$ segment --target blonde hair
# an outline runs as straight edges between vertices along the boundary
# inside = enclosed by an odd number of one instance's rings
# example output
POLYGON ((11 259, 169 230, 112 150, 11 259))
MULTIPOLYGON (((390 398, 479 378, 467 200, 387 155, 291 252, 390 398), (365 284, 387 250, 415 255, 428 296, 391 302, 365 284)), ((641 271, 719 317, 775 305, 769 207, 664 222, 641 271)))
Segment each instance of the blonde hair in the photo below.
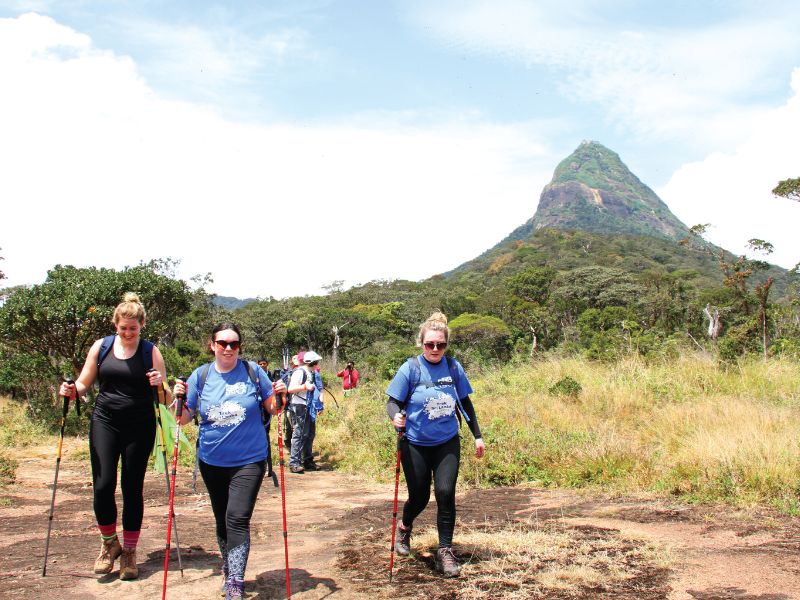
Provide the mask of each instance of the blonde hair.
POLYGON ((143 325, 145 320, 145 310, 143 305, 140 300, 139 296, 133 292, 126 292, 121 303, 117 305, 113 313, 112 322, 116 325, 120 319, 136 319, 139 323, 143 325))
POLYGON ((425 335, 428 331, 442 331, 445 335, 445 341, 449 341, 450 331, 447 324, 448 322, 447 316, 440 312, 434 312, 420 326, 416 342, 417 346, 421 346, 423 342, 425 335))

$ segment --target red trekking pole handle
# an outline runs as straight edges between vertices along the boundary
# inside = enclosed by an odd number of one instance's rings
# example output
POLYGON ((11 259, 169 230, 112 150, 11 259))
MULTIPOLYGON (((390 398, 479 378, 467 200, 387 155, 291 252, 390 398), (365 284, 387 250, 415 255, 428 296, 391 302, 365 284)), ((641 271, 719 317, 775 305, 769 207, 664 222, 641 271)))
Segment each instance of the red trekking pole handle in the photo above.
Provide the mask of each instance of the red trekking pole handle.
MULTIPOLYGON (((174 510, 174 501, 177 463, 180 437, 180 422, 185 398, 185 394, 176 395, 176 423, 175 440, 173 452, 169 506, 165 551, 164 570, 162 588, 162 600, 166 599, 166 587, 169 563, 172 521, 174 510)), ((187 378, 181 377, 176 378, 185 384, 187 378)))

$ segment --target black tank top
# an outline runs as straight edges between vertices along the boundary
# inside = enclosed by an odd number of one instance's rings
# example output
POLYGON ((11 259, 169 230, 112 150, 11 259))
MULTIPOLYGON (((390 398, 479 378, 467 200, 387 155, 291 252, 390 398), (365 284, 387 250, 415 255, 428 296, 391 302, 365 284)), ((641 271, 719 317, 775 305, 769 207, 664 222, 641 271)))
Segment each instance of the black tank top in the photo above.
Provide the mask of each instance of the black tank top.
POLYGON ((120 418, 140 420, 150 417, 154 418, 152 389, 147 378, 142 353, 142 344, 141 339, 136 352, 130 359, 122 360, 114 356, 113 347, 109 352, 99 367, 98 376, 100 389, 95 406, 104 417, 116 419, 120 418))

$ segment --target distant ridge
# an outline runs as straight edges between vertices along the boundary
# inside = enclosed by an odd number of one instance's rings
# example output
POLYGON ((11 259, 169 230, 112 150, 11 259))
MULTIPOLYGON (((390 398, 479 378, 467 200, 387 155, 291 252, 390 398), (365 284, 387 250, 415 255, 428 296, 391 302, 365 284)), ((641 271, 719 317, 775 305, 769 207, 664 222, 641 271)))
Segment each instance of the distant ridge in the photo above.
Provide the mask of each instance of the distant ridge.
POLYGON ((215 295, 212 299, 212 301, 215 305, 220 306, 229 310, 235 310, 243 307, 257 300, 257 298, 240 299, 235 297, 215 295))

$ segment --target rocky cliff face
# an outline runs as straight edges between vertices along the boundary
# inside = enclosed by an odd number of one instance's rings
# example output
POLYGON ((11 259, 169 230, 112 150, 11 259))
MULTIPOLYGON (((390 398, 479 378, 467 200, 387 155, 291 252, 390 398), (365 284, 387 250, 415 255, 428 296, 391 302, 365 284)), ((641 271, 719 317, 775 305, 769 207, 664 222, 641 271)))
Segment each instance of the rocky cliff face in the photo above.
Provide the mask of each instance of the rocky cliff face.
POLYGON ((534 231, 546 227, 571 230, 582 230, 604 234, 623 233, 678 239, 688 234, 688 228, 678 220, 652 190, 641 182, 622 162, 618 155, 596 142, 583 142, 572 154, 561 162, 556 169, 552 181, 544 189, 530 227, 534 231))

